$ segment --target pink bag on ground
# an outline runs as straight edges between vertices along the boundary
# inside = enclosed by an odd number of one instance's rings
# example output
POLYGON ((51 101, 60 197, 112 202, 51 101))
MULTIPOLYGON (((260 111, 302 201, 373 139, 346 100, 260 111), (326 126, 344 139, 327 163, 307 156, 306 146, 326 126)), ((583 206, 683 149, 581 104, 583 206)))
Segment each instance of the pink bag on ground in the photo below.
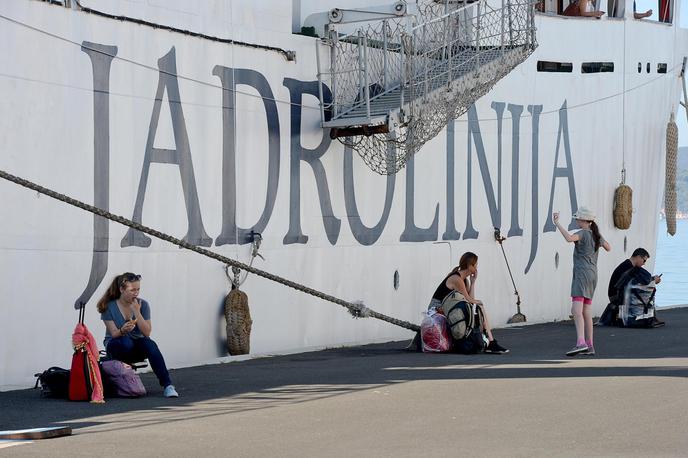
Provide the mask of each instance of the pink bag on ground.
POLYGON ((146 390, 141 380, 132 367, 118 360, 109 360, 101 362, 101 368, 105 381, 105 386, 108 394, 123 397, 138 397, 146 395, 146 390))
POLYGON ((452 341, 449 333, 445 316, 440 313, 431 311, 427 313, 421 324, 421 336, 423 352, 446 352, 450 350, 452 341))

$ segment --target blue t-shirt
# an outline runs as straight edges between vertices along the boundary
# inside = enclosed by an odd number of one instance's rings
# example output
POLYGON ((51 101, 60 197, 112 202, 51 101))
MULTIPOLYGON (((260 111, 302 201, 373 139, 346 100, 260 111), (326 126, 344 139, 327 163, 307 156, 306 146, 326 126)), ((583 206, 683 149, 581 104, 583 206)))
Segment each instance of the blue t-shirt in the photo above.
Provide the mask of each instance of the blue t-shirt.
MULTIPOLYGON (((104 313, 101 313, 101 319, 104 321, 113 321, 115 325, 118 329, 121 328, 130 317, 125 318, 120 311, 115 300, 113 300, 107 303, 108 307, 104 313)), ((150 320, 150 308, 147 301, 139 298, 141 305, 141 314, 145 320, 150 320)), ((127 335, 135 339, 144 337, 137 324, 132 331, 127 335)), ((113 338, 106 327, 104 342, 104 345, 107 347, 108 342, 113 338)))

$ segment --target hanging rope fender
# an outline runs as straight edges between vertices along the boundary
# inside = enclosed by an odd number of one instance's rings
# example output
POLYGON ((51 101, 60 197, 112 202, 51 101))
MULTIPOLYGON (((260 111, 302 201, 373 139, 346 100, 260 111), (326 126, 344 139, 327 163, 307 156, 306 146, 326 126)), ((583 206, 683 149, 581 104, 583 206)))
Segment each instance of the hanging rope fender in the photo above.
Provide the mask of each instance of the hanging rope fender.
POLYGON ((363 318, 372 317, 418 333, 421 329, 418 325, 379 313, 359 303, 352 303, 287 279, 250 266, 208 250, 189 243, 135 222, 121 216, 113 214, 65 195, 56 192, 27 180, 11 174, 0 169, 0 178, 30 189, 60 201, 121 224, 162 240, 205 256, 231 266, 241 269, 272 281, 344 307, 356 318, 363 318))
POLYGON ((676 232, 676 218, 677 204, 676 181, 677 158, 678 144, 678 127, 674 120, 674 114, 671 112, 670 120, 667 125, 666 134, 666 165, 665 188, 665 215, 668 233, 673 236, 676 232))
MULTIPOLYGON (((240 269, 235 266, 231 267, 233 278, 229 272, 230 265, 226 265, 225 270, 226 274, 232 285, 231 290, 226 297, 224 303, 224 311, 226 322, 226 332, 227 336, 226 345, 229 354, 233 356, 248 354, 250 353, 250 335, 252 327, 252 322, 247 294, 239 289, 241 283, 239 279, 240 273, 240 269)), ((254 248, 252 251, 252 262, 257 252, 254 239, 254 248)))
POLYGON ((620 184, 616 189, 614 195, 613 219, 615 227, 622 230, 630 228, 632 220, 632 188, 625 184, 625 168, 622 171, 622 180, 620 184))

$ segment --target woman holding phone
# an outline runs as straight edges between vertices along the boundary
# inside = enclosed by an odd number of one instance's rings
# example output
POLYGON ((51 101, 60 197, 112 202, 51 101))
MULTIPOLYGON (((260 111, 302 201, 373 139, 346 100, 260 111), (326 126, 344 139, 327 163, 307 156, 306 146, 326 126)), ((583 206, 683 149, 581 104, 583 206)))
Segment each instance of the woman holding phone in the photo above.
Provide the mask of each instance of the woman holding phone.
POLYGON ((115 277, 101 299, 96 304, 106 328, 104 343, 107 353, 117 360, 127 363, 131 363, 148 359, 152 369, 164 390, 164 397, 179 397, 173 385, 163 357, 157 345, 150 337, 152 329, 150 307, 147 301, 139 298, 141 276, 130 272, 126 272, 115 277))

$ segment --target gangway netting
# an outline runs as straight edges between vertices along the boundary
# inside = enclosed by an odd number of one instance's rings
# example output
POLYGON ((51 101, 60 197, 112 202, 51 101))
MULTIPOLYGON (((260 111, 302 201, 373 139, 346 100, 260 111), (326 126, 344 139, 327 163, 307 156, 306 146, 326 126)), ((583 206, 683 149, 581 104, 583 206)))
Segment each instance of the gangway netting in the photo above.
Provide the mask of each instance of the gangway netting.
POLYGON ((321 42, 329 48, 329 68, 319 59, 319 74, 323 127, 330 128, 330 135, 355 150, 372 170, 383 175, 395 173, 404 167, 409 158, 453 120, 464 114, 473 103, 491 89, 493 85, 529 56, 537 46, 534 22, 534 2, 530 0, 481 0, 470 3, 455 1, 418 0, 417 14, 389 18, 361 25, 353 34, 341 35, 336 24, 329 24, 329 35, 321 42), (323 85, 328 82, 333 97, 325 99, 323 85))

